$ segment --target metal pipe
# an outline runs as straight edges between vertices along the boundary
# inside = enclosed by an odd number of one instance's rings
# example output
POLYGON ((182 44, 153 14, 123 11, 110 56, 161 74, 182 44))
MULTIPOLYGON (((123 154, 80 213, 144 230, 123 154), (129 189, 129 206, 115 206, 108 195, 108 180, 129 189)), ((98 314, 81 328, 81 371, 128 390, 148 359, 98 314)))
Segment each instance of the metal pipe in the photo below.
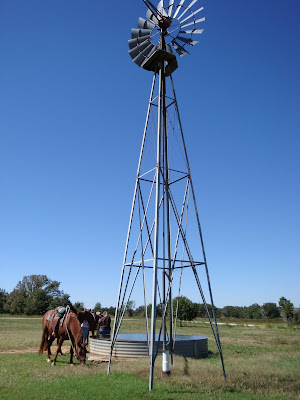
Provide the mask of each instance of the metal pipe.
POLYGON ((150 112, 153 95, 154 88, 155 86, 156 74, 154 74, 150 96, 146 119, 143 136, 141 148, 138 165, 137 172, 137 177, 134 192, 128 229, 126 242, 123 260, 123 264, 122 269, 120 281, 119 288, 117 304, 115 312, 115 316, 113 330, 111 345, 111 349, 108 366, 107 375, 109 375, 110 371, 112 354, 113 350, 113 345, 115 337, 115 333, 116 323, 117 322, 120 303, 121 293, 123 280, 124 276, 126 259, 127 255, 129 239, 130 235, 134 209, 137 191, 138 183, 138 177, 140 173, 141 164, 144 148, 147 129, 150 112))
MULTIPOLYGON (((168 278, 171 286, 170 289, 168 302, 165 298, 166 307, 169 303, 169 331, 170 329, 169 336, 170 336, 169 343, 169 350, 171 355, 172 363, 173 365, 172 344, 173 318, 172 301, 172 282, 171 243, 171 222, 170 211, 169 188, 169 167, 168 144, 167 115, 166 98, 166 86, 165 69, 166 65, 164 60, 162 72, 162 88, 163 102, 162 106, 163 120, 164 151, 164 188, 165 192, 166 200, 165 204, 166 208, 167 240, 168 267, 168 278)), ((165 46, 164 35, 162 35, 163 41, 163 50, 165 50, 165 46)), ((166 319, 164 322, 164 335, 166 331, 166 319)), ((170 355, 166 352, 166 356, 170 355)))
POLYGON ((161 100, 162 92, 161 77, 162 71, 160 68, 159 73, 159 87, 158 110, 158 118, 157 141, 157 147, 156 170, 156 187, 155 210, 155 220, 154 243, 153 275, 152 298, 151 328, 150 351, 150 366, 149 387, 150 392, 153 387, 153 372, 155 359, 154 354, 155 341, 156 319, 156 308, 157 286, 157 277, 158 255, 159 227, 159 213, 160 191, 161 160, 161 100))
POLYGON ((224 378, 226 383, 226 375, 223 357, 220 340, 217 323, 215 310, 212 293, 210 281, 207 264, 206 256, 205 252, 201 226, 197 207, 194 189, 191 174, 188 158, 183 132, 179 111, 178 105, 176 97, 174 85, 172 75, 170 75, 171 85, 172 83, 173 94, 175 102, 175 106, 177 114, 183 146, 187 164, 188 171, 190 179, 192 193, 194 204, 199 233, 202 249, 204 259, 208 285, 210 296, 212 308, 216 331, 217 337, 218 338, 217 343, 221 359, 224 378))

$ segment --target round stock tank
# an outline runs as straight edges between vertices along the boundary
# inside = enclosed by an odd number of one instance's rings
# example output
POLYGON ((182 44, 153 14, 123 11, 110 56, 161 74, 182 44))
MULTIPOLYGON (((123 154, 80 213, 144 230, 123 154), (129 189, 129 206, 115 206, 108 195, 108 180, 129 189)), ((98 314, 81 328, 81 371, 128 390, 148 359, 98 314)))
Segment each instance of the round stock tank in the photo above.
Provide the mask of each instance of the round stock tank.
MULTIPOLYGON (((145 357, 149 356, 147 334, 136 333, 138 334, 119 334, 115 343, 113 353, 113 357, 122 358, 132 358, 145 357)), ((175 354, 187 357, 200 358, 204 358, 208 356, 208 338, 201 336, 176 335, 175 341, 174 352, 175 354)), ((111 338, 106 338, 90 337, 89 340, 90 353, 106 358, 109 357, 111 346, 111 338)), ((156 335, 156 347, 158 345, 158 354, 161 354, 162 348, 162 344, 161 337, 159 341, 159 335, 156 335)))

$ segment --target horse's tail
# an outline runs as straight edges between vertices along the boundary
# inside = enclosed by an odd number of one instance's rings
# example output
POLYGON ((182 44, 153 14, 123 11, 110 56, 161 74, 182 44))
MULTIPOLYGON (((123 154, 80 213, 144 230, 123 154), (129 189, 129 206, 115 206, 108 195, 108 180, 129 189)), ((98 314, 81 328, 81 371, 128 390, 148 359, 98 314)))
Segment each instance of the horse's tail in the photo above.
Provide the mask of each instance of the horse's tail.
POLYGON ((48 330, 47 325, 44 325, 44 317, 43 320, 43 329, 42 338, 40 346, 38 353, 38 355, 40 355, 45 351, 47 350, 48 342, 47 344, 49 333, 48 335, 48 330))

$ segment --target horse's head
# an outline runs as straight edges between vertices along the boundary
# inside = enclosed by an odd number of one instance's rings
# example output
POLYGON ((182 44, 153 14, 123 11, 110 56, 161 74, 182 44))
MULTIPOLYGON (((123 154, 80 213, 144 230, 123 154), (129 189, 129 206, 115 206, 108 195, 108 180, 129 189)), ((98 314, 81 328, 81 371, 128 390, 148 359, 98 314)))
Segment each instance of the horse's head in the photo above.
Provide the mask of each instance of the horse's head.
POLYGON ((76 347, 76 357, 80 364, 85 364, 86 358, 86 354, 87 350, 86 349, 87 343, 83 344, 84 343, 79 343, 76 347))
POLYGON ((70 331, 74 339, 75 355, 80 364, 85 364, 86 356, 87 348, 86 350, 87 343, 85 344, 83 343, 83 339, 81 327, 81 323, 77 314, 75 313, 70 313, 69 317, 69 321, 68 328, 70 331))
POLYGON ((93 315, 90 310, 86 309, 85 310, 77 312, 77 316, 80 323, 81 323, 85 320, 87 320, 89 323, 90 324, 94 322, 95 320, 93 315))

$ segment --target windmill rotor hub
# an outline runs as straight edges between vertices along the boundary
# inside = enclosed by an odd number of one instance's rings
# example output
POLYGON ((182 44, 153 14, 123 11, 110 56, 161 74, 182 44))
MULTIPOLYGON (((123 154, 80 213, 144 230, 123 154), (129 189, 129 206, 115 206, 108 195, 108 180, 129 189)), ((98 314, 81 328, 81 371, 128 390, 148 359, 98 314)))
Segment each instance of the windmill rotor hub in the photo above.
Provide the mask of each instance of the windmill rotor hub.
POLYGON ((163 32, 167 31, 167 30, 171 25, 172 21, 170 17, 162 17, 162 18, 158 20, 158 25, 161 29, 163 32))

